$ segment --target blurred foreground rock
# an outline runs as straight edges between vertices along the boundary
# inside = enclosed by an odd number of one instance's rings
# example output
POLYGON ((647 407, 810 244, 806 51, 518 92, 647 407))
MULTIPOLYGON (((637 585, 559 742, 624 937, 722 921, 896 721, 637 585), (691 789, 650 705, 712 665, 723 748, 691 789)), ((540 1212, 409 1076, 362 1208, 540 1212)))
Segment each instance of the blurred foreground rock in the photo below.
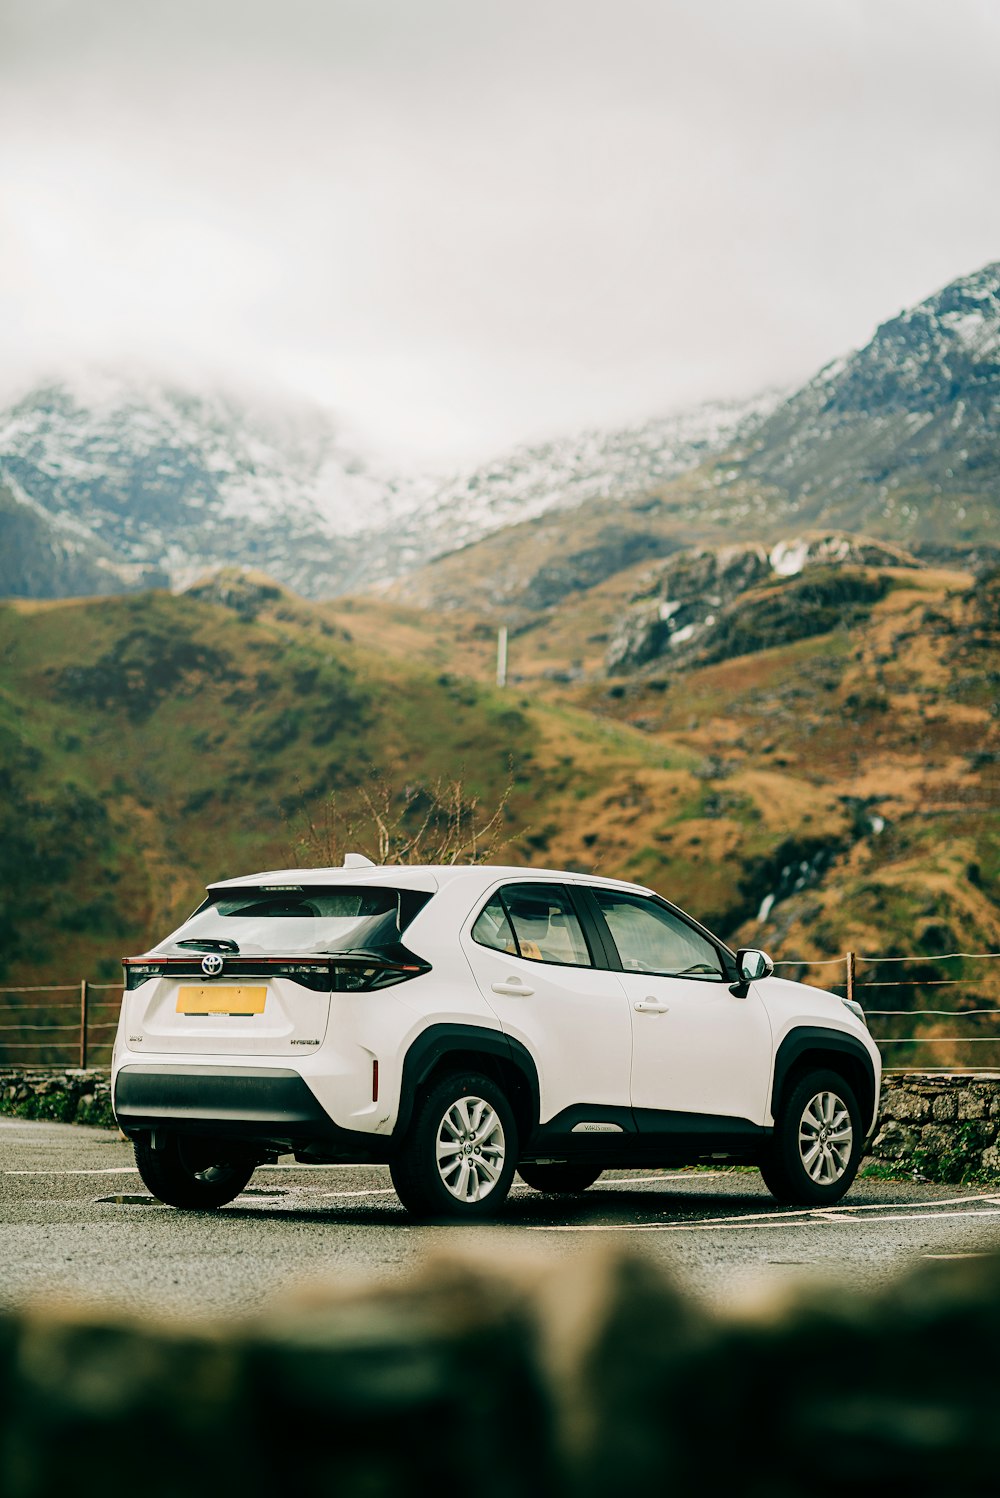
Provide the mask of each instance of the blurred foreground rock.
POLYGON ((737 1318, 716 1319, 689 1302, 647 1261, 613 1253, 580 1256, 554 1270, 527 1263, 500 1270, 466 1258, 430 1263, 416 1278, 379 1287, 320 1288, 250 1320, 213 1324, 139 1324, 60 1309, 32 1308, 0 1319, 0 1492, 7 1498, 85 1497, 126 1482, 146 1498, 273 1495, 286 1487, 349 1498, 456 1493, 593 1498, 611 1492, 725 1492, 763 1498, 896 1492, 951 1498, 995 1492, 1000 1471, 1000 1258, 926 1267, 875 1298, 825 1287, 737 1318))

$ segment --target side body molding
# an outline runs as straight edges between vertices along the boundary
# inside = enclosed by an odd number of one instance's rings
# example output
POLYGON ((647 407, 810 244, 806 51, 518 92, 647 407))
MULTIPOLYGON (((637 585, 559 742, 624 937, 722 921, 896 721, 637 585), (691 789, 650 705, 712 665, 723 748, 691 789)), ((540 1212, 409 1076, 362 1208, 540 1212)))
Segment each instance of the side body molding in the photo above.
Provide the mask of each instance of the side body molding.
POLYGON ((416 1037, 407 1052, 403 1061, 398 1118, 393 1132, 395 1137, 401 1136, 410 1125, 417 1092, 441 1060, 451 1054, 462 1056, 473 1054, 488 1056, 516 1069, 522 1080, 529 1098, 532 1125, 537 1124, 540 1105, 540 1091, 537 1067, 527 1048, 504 1032, 479 1026, 445 1023, 430 1026, 416 1037))
POLYGON ((801 1026, 794 1029, 781 1041, 776 1055, 771 1100, 772 1116, 777 1116, 786 1080, 795 1066, 802 1058, 815 1053, 817 1067, 824 1063, 823 1052, 829 1056, 831 1064, 835 1066, 838 1059, 848 1061, 847 1079, 854 1081, 867 1131, 874 1125, 876 1091, 875 1070, 872 1059, 862 1042, 848 1033, 820 1026, 801 1026))

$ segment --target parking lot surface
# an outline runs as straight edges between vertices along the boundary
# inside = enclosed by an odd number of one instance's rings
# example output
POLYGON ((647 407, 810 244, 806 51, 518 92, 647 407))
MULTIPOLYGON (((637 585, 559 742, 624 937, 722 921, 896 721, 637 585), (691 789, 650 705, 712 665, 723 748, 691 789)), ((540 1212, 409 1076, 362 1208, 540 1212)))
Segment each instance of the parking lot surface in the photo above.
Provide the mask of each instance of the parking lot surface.
POLYGON ((473 1228, 416 1224, 401 1208, 384 1167, 299 1167, 290 1162, 258 1169, 248 1189, 230 1206, 214 1213, 183 1213, 159 1204, 147 1193, 134 1168, 131 1148, 112 1131, 0 1118, 0 1304, 65 1297, 158 1314, 212 1315, 252 1310, 304 1282, 400 1274, 432 1251, 460 1247, 494 1263, 516 1254, 551 1261, 585 1251, 597 1243, 624 1244, 663 1265, 690 1293, 721 1307, 802 1279, 846 1280, 872 1287, 913 1261, 1000 1253, 1000 1188, 952 1187, 926 1183, 860 1180, 839 1207, 808 1210, 779 1207, 753 1170, 609 1172, 581 1197, 542 1196, 518 1181, 499 1219, 473 1228))

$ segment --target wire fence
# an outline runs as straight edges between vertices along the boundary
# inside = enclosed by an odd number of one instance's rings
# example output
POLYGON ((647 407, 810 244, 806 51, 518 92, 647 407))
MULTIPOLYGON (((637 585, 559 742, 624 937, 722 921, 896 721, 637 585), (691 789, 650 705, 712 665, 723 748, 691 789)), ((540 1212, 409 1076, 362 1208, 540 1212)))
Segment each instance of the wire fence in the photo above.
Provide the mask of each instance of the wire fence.
POLYGON ((122 983, 97 983, 84 979, 72 984, 0 986, 0 1066, 48 1069, 109 1068, 114 1035, 117 1028, 123 990, 122 983))
MULTIPOLYGON (((933 955, 866 955, 848 952, 839 957, 817 960, 788 958, 774 963, 775 970, 861 1003, 887 1070, 1000 1071, 1000 965, 1000 952, 958 952, 933 955), (949 989, 949 993, 931 994, 931 1003, 923 1002, 929 990, 949 989)), ((71 984, 0 986, 0 1066, 46 1069, 108 1067, 123 993, 121 983, 98 983, 85 979, 71 984)))
POLYGON ((848 952, 839 957, 815 961, 787 959, 775 963, 775 969, 794 970, 788 974, 861 1004, 887 1071, 924 1070, 947 1072, 997 1071, 1000 1064, 1000 952, 959 952, 925 955, 891 953, 879 956, 848 952), (840 968, 844 976, 840 979, 828 970, 840 968), (818 980, 812 975, 815 969, 824 970, 818 980))

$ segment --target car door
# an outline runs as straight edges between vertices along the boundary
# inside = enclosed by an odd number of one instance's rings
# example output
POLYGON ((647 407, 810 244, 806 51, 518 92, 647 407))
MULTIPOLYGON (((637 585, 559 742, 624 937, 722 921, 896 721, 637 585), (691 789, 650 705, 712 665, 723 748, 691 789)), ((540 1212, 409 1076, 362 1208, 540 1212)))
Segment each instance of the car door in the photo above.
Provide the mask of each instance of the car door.
POLYGON ((628 998, 633 1036, 631 1098, 640 1132, 655 1132, 669 1125, 662 1114, 684 1114, 743 1120, 762 1126, 766 1115, 772 1051, 771 1029, 767 1011, 752 985, 744 998, 732 993, 722 951, 706 935, 666 903, 641 894, 591 886, 589 892, 623 967, 619 976, 628 998))
POLYGON ((540 1124, 545 1124, 573 1109, 566 1121, 567 1130, 585 1131, 586 1124, 618 1132, 630 1127, 630 1091, 632 1030, 629 1004, 616 973, 598 964, 571 893, 564 884, 536 880, 509 882, 494 888, 463 932, 463 945, 481 990, 506 1033, 526 1047, 536 1064, 540 1088, 540 1124), (620 1123, 610 1121, 611 1112, 619 1114, 620 1123))

